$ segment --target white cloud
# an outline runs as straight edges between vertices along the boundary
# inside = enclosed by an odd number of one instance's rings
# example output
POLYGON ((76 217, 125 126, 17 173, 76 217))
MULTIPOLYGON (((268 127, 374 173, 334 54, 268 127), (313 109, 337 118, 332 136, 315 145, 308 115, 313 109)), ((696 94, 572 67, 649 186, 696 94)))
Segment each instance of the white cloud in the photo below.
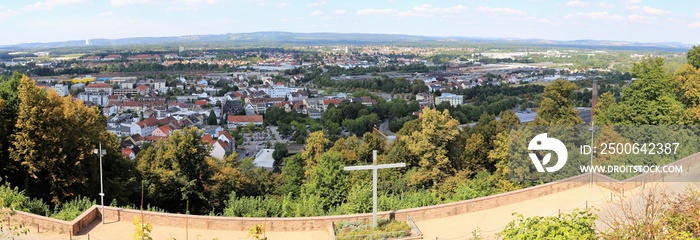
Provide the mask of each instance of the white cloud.
POLYGON ((284 2, 277 4, 277 7, 282 8, 286 8, 290 5, 288 3, 284 2))
POLYGON ((219 0, 182 0, 183 3, 187 5, 199 5, 206 4, 211 5, 219 3, 219 0))
POLYGON ((246 2, 253 3, 255 3, 256 6, 265 7, 270 6, 270 0, 246 0, 246 2))
POLYGON ((700 28, 700 22, 694 22, 690 24, 690 27, 695 28, 700 28))
POLYGON ((700 18, 700 12, 699 12, 694 15, 694 16, 698 18, 700 18))
POLYGON ((322 1, 324 0, 316 2, 315 2, 308 4, 307 5, 307 6, 312 7, 318 7, 322 6, 326 4, 326 1, 322 1))
POLYGON ((280 19, 281 22, 288 22, 291 20, 289 19, 285 19, 287 18, 283 19, 280 19))
POLYGON ((113 11, 109 11, 107 12, 102 12, 97 14, 97 16, 104 17, 113 16, 114 14, 114 12, 113 11))
POLYGON ((611 8, 615 7, 614 5, 606 2, 600 2, 599 4, 598 2, 598 7, 603 8, 611 8))
POLYGON ((66 5, 82 3, 86 1, 84 0, 47 0, 45 1, 39 1, 34 4, 27 6, 28 9, 50 9, 56 6, 66 5))
POLYGON ((406 11, 402 11, 397 14, 400 16, 412 16, 427 17, 431 17, 435 14, 446 14, 463 12, 467 8, 462 5, 458 5, 450 7, 443 8, 439 7, 434 7, 429 4, 424 4, 412 8, 406 11))
POLYGON ((650 14, 654 14, 658 15, 659 14, 663 14, 668 13, 668 11, 661 9, 649 7, 648 6, 644 6, 643 8, 642 6, 642 10, 646 13, 650 14))
POLYGON ((200 10, 196 7, 188 6, 169 6, 164 9, 164 11, 169 12, 174 12, 191 11, 195 11, 200 10))
POLYGON ((495 14, 514 15, 525 15, 528 13, 525 11, 508 8, 499 8, 483 7, 479 7, 475 10, 482 12, 490 13, 495 14))
POLYGON ((333 11, 333 14, 338 15, 342 15, 347 13, 347 11, 345 10, 337 10, 333 11))
POLYGON ((429 4, 421 4, 423 5, 416 6, 410 9, 404 11, 400 11, 392 8, 388 9, 376 9, 368 8, 357 11, 357 14, 362 15, 394 15, 402 17, 433 17, 437 15, 441 15, 443 17, 454 17, 456 13, 460 13, 468 8, 462 5, 458 5, 450 7, 436 7, 429 4))
POLYGON ((644 22, 647 18, 644 16, 637 14, 632 14, 628 16, 628 18, 629 20, 635 22, 644 22))
POLYGON ((574 14, 570 14, 565 16, 567 18, 585 18, 597 20, 621 20, 625 19, 622 16, 608 13, 607 11, 603 11, 601 12, 579 12, 574 14))
POLYGON ((627 10, 634 11, 641 9, 641 7, 637 5, 629 5, 625 6, 626 11, 627 10))
POLYGON ((570 1, 565 4, 566 6, 575 7, 588 7, 590 4, 587 2, 585 2, 577 0, 572 0, 574 1, 570 1))
POLYGON ((627 0, 626 3, 629 4, 638 4, 642 1, 640 0, 627 0))
POLYGON ((359 15, 386 15, 395 14, 399 12, 398 10, 394 9, 378 9, 366 8, 355 12, 359 15))
POLYGON ((0 6, 0 19, 8 18, 11 17, 19 15, 20 13, 21 12, 17 11, 5 8, 5 7, 0 6))
POLYGON ((145 4, 154 2, 154 0, 110 0, 111 7, 112 6, 125 6, 139 4, 145 4))
POLYGON ((323 15, 324 13, 321 11, 313 11, 315 12, 311 12, 310 15, 315 16, 319 15, 323 15))

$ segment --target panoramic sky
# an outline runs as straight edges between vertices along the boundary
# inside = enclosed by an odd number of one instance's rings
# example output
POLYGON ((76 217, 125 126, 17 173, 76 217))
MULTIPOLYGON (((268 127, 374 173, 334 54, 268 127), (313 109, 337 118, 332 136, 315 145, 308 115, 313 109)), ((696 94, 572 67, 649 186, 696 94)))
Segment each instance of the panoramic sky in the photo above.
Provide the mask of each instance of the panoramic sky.
POLYGON ((47 42, 84 39, 195 35, 266 31, 368 33, 383 33, 434 36, 496 37, 511 38, 535 38, 557 40, 575 40, 580 39, 613 40, 645 42, 680 42, 694 44, 700 43, 700 1, 632 0, 574 0, 570 1, 536 0, 496 0, 492 1, 472 0, 417 1, 405 0, 352 0, 348 1, 316 0, 307 1, 293 0, 39 0, 0 0, 0 27, 4 33, 0 40, 0 45, 33 42, 47 42))

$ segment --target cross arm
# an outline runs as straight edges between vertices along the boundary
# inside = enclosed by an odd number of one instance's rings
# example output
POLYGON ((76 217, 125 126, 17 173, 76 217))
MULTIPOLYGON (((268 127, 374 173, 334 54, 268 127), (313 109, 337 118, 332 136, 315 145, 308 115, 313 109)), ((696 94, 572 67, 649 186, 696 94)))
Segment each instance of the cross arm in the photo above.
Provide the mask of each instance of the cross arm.
POLYGON ((404 167, 407 165, 404 163, 395 163, 391 164, 371 165, 352 166, 348 166, 344 167, 344 170, 350 171, 359 170, 367 170, 378 169, 395 168, 404 167))

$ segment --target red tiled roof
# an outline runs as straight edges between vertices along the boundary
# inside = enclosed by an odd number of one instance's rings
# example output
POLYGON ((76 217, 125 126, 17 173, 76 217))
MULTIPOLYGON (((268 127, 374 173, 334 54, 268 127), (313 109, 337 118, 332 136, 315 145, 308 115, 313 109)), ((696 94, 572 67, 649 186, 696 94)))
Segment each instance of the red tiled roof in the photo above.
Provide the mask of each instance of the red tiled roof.
POLYGON ((205 100, 196 100, 194 104, 196 105, 203 106, 209 103, 205 100))
POLYGON ((211 144, 215 142, 212 137, 212 135, 208 134, 204 134, 201 140, 201 141, 207 143, 207 144, 211 144))
POLYGON ((263 116, 261 115, 231 115, 227 117, 227 121, 230 122, 237 122, 241 123, 250 122, 263 122, 263 116))
POLYGON ((86 88, 112 88, 112 86, 108 84, 104 83, 93 83, 88 85, 87 84, 86 88))
POLYGON ((144 120, 137 123, 141 128, 143 128, 147 126, 153 126, 158 125, 158 120, 154 117, 149 117, 151 118, 144 119, 144 120))
POLYGON ((219 143, 222 147, 222 148, 226 149, 228 147, 228 143, 224 142, 220 140, 216 141, 216 143, 219 143))
POLYGON ((140 91, 144 91, 148 89, 149 87, 145 85, 141 85, 137 86, 137 89, 140 91))
POLYGON ((221 131, 217 134, 222 135, 224 135, 227 139, 232 140, 233 140, 233 138, 231 134, 227 131, 221 131))
POLYGON ((171 126, 167 125, 164 125, 160 127, 157 129, 166 134, 169 134, 170 131, 174 130, 171 126))
POLYGON ((123 148, 121 151, 122 155, 127 156, 125 157, 130 157, 130 155, 134 153, 132 149, 127 147, 128 148, 123 148))

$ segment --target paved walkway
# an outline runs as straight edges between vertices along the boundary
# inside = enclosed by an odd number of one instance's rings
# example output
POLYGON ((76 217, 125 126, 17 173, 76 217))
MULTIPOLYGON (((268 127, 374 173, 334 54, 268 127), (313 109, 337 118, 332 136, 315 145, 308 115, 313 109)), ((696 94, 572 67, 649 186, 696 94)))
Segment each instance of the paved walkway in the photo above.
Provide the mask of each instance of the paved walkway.
POLYGON ((691 172, 680 177, 669 178, 666 183, 647 183, 643 189, 639 187, 621 194, 615 193, 608 189, 596 185, 590 186, 584 186, 544 196, 539 198, 490 209, 443 218, 415 222, 424 235, 424 239, 470 239, 472 231, 479 228, 483 237, 487 239, 496 239, 496 234, 502 230, 507 224, 517 218, 511 214, 517 212, 527 217, 536 216, 555 216, 560 212, 570 212, 577 208, 595 207, 600 218, 596 223, 597 229, 606 229, 605 221, 609 214, 618 212, 620 202, 640 204, 643 196, 642 191, 646 194, 652 191, 656 194, 682 192, 689 187, 700 189, 700 169, 696 166, 691 172))

